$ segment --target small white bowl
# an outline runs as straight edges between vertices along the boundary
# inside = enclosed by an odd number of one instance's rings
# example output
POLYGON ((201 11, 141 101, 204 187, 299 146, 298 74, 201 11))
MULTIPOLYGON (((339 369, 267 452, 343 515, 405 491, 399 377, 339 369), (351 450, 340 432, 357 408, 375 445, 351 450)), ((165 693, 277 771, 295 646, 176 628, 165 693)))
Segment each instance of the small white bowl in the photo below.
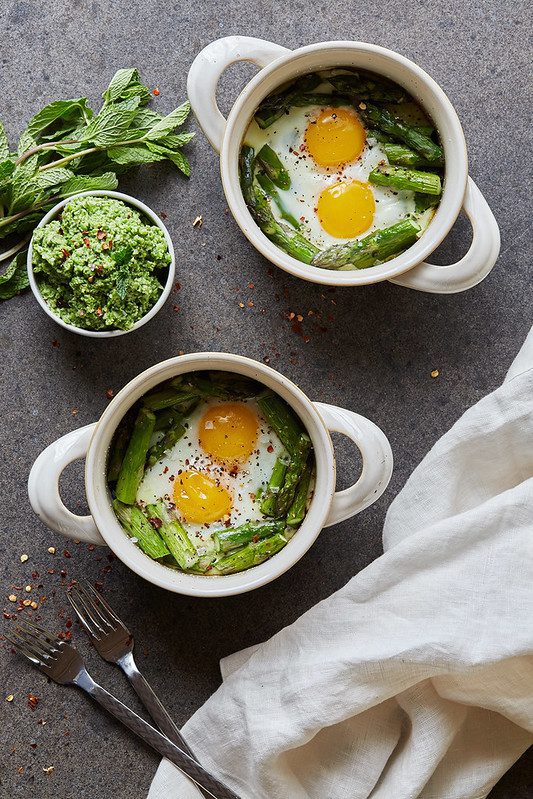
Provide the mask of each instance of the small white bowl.
POLYGON ((64 328, 77 334, 94 338, 107 338, 119 336, 132 332, 145 324, 157 314, 167 299, 175 279, 175 257, 173 245, 167 228, 153 210, 139 200, 123 193, 109 190, 96 190, 79 193, 60 202, 51 209, 37 225, 36 229, 40 228, 55 218, 63 207, 73 200, 85 196, 105 196, 119 200, 135 208, 152 221, 163 233, 171 259, 168 269, 168 276, 159 299, 142 318, 127 330, 94 331, 75 326, 67 323, 54 313, 42 296, 34 276, 32 260, 32 253, 33 235, 30 243, 27 258, 27 268, 30 287, 41 308, 58 324, 64 328))

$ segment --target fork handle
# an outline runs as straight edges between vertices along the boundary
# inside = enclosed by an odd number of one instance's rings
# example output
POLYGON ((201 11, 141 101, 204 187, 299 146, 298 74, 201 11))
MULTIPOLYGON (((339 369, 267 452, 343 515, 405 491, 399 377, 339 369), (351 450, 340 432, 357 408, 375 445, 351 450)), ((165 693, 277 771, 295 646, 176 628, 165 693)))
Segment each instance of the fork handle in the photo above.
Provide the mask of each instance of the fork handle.
POLYGON ((160 754, 171 762, 205 792, 209 799, 239 799, 241 798, 211 774, 185 752, 173 743, 164 735, 156 730, 133 711, 93 680, 87 672, 83 669, 75 679, 74 683, 88 694, 113 716, 160 754))

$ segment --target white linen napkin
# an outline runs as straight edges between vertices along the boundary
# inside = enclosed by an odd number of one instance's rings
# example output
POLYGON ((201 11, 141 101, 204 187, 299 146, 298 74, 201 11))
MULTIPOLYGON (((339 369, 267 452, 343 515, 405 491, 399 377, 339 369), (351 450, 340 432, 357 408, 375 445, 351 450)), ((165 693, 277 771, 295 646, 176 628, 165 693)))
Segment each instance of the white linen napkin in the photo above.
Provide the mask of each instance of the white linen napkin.
MULTIPOLYGON (((245 799, 482 799, 533 741, 533 329, 502 386, 471 408, 431 450, 390 506, 383 531, 385 554, 349 581, 347 585, 264 643, 222 661, 223 684, 182 730, 199 759, 245 799)), ((168 762, 162 761, 151 787, 148 799, 199 799, 199 791, 168 762)))

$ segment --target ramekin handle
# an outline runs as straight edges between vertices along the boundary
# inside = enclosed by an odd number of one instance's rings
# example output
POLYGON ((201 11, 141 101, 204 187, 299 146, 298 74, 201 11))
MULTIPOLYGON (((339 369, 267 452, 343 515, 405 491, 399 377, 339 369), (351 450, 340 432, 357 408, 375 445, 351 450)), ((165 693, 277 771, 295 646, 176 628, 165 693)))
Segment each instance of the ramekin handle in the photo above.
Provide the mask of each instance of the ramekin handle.
POLYGON ((329 514, 324 526, 328 527, 351 517, 373 504, 384 492, 391 478, 393 467, 393 457, 390 443, 381 429, 367 418, 348 410, 330 404, 314 403, 328 430, 338 432, 350 438, 359 449, 362 459, 362 470, 359 478, 355 484, 344 490, 338 491, 334 494, 329 514))
POLYGON ((450 294, 464 291, 480 283, 491 271, 498 257, 500 249, 500 236, 498 224, 485 198, 473 180, 469 176, 463 204, 463 209, 472 225, 473 237, 471 245, 464 257, 454 264, 439 266, 424 262, 396 278, 390 279, 393 283, 417 290, 431 293, 450 294))
POLYGON ((47 526, 69 538, 99 545, 106 543, 100 534, 91 516, 80 516, 73 513, 64 505, 59 492, 59 480, 64 469, 73 461, 85 458, 95 425, 91 424, 64 435, 46 448, 37 458, 32 467, 28 480, 28 492, 30 503, 34 511, 47 526))
POLYGON ((226 122, 217 105, 216 96, 217 85, 221 75, 231 64, 241 61, 249 61, 261 68, 290 51, 286 48, 262 39, 243 36, 228 36, 212 42, 197 55, 190 67, 187 82, 187 90, 192 109, 204 133, 215 150, 219 153, 222 143, 226 122))

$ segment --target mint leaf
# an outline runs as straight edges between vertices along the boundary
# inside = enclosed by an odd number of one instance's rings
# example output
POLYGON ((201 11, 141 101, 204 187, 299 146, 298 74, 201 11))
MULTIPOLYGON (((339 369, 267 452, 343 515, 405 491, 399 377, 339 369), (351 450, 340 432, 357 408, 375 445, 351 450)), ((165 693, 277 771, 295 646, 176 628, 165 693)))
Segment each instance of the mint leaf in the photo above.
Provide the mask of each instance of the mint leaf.
POLYGON ((19 156, 36 146, 36 142, 32 135, 26 130, 22 134, 19 140, 17 149, 17 153, 19 156))
POLYGON ((0 162, 4 161, 4 159, 8 159, 10 155, 10 150, 8 140, 4 126, 0 121, 0 162))
POLYGON ((146 104, 151 98, 150 90, 141 82, 138 70, 133 68, 125 68, 117 71, 113 77, 108 87, 102 96, 106 105, 112 104, 125 99, 133 97, 139 97, 140 103, 142 105, 146 104))
POLYGON ((56 133, 60 131, 64 132, 68 130, 73 130, 81 124, 86 124, 93 115, 92 110, 88 107, 86 98, 78 98, 76 99, 55 101, 50 103, 38 112, 29 122, 26 129, 26 133, 36 139, 46 131, 50 133, 49 127, 53 126, 56 133))
POLYGON ((188 101, 154 124, 152 128, 147 131, 143 138, 151 141, 155 141, 172 133, 173 130, 184 123, 190 111, 190 104, 188 101))
POLYGON ((187 132, 185 133, 168 135, 161 139, 159 139, 157 143, 162 146, 167 147, 170 149, 175 149, 179 148, 183 146, 189 142, 194 138, 195 134, 194 132, 187 132))
POLYGON ((111 145, 127 138, 127 132, 130 127, 135 116, 138 104, 138 98, 132 98, 119 103, 106 107, 95 117, 91 121, 82 135, 81 140, 86 142, 90 142, 98 146, 106 146, 111 145))
POLYGON ((27 249, 19 252, 0 276, 0 300, 5 300, 10 299, 29 286, 26 263, 27 259, 27 249))
POLYGON ((99 176, 83 175, 75 175, 62 185, 58 196, 67 197, 81 192, 93 190, 113 190, 117 188, 118 184, 118 180, 114 172, 107 172, 99 176))
POLYGON ((147 142, 147 146, 152 152, 160 154, 165 158, 171 161, 188 177, 190 176, 190 165, 187 159, 179 149, 174 151, 151 142, 147 142))
POLYGON ((125 299, 129 285, 130 275, 128 266, 133 254, 133 250, 131 246, 126 246, 112 254, 112 257, 117 267, 118 267, 116 275, 116 290, 122 300, 125 299))
POLYGON ((47 188, 59 185, 64 183, 73 177, 74 177, 74 173, 69 169, 63 167, 51 168, 37 175, 37 180, 41 188, 47 188))
POLYGON ((14 161, 10 160, 6 160, 1 162, 0 163, 0 191, 3 191, 9 183, 12 174, 15 168, 14 161))
POLYGON ((132 166, 164 160, 165 156, 160 154, 152 153, 146 146, 136 145, 109 148, 107 154, 111 160, 118 164, 132 166))

